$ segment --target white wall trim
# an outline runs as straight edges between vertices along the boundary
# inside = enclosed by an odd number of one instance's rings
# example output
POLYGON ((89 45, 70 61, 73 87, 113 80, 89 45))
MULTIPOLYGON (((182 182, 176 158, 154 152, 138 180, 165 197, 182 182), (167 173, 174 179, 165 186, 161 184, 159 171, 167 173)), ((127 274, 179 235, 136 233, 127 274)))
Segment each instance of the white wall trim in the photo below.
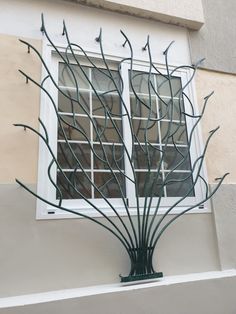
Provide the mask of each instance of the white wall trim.
POLYGON ((116 293, 150 288, 154 288, 160 286, 167 286, 181 284, 191 282, 191 283, 200 281, 209 280, 222 279, 232 277, 236 277, 236 269, 232 269, 228 270, 210 272, 194 273, 184 275, 170 276, 165 277, 155 282, 151 281, 143 282, 135 282, 132 284, 123 284, 103 285, 87 287, 75 289, 70 289, 54 291, 10 297, 4 298, 0 298, 0 308, 7 308, 44 303, 51 302, 70 299, 87 297, 88 296, 93 296, 105 294, 116 293))

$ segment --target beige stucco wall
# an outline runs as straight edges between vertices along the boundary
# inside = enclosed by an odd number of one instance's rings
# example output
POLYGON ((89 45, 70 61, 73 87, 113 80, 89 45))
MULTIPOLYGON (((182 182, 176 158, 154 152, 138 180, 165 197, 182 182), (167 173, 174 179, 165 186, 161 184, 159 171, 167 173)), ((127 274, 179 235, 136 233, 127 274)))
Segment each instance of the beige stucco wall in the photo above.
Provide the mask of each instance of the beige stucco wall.
POLYGON ((87 0, 66 0, 94 6, 107 9, 118 12, 125 13, 141 17, 149 18, 167 23, 183 26, 187 27, 191 29, 199 29, 203 25, 204 21, 204 17, 202 5, 202 0, 158 0, 160 1, 152 0, 87 0))
MULTIPOLYGON (((4 35, 0 35, 0 45, 1 49, 0 58, 0 92, 1 98, 0 107, 1 111, 0 122, 0 143, 1 151, 0 174, 0 183, 10 183, 14 182, 15 178, 23 179, 27 183, 35 183, 37 170, 38 142, 37 138, 29 131, 26 132, 21 128, 13 126, 14 123, 25 123, 37 128, 38 124, 37 120, 39 113, 39 89, 30 83, 25 85, 25 78, 17 70, 21 69, 36 80, 40 80, 41 70, 41 66, 37 58, 33 53, 27 54, 27 47, 19 42, 17 37, 4 35)), ((41 42, 37 40, 28 40, 39 49, 41 48, 41 42)))
POLYGON ((209 147, 206 160, 208 173, 209 183, 214 183, 214 179, 229 171, 230 175, 226 178, 225 183, 236 183, 236 166, 235 162, 236 158, 236 122, 235 124, 236 110, 235 90, 236 82, 236 75, 227 74, 204 70, 198 70, 196 77, 196 88, 199 107, 201 108, 203 103, 203 98, 211 92, 215 92, 209 101, 202 124, 202 127, 204 140, 206 140, 209 131, 220 125, 220 129, 215 135, 209 147))

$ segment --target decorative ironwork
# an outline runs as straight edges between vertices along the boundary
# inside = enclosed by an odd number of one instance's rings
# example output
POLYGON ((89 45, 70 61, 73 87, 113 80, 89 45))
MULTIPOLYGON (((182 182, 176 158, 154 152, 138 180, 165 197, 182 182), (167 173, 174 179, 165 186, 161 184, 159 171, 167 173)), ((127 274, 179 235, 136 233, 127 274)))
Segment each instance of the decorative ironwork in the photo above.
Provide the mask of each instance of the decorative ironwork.
POLYGON ((51 162, 48 167, 47 175, 57 194, 57 201, 53 203, 31 190, 23 183, 16 179, 16 182, 33 195, 47 204, 66 212, 87 218, 112 233, 123 245, 130 259, 131 267, 129 275, 120 279, 124 282, 162 277, 162 273, 154 271, 153 262, 153 253, 160 238, 167 228, 177 219, 194 208, 199 207, 213 196, 220 186, 227 174, 217 179, 218 183, 214 190, 210 191, 201 171, 209 142, 219 127, 211 131, 201 154, 194 160, 190 161, 190 150, 193 144, 193 137, 204 114, 207 103, 212 93, 205 98, 204 104, 201 114, 196 114, 192 102, 185 92, 186 87, 190 84, 198 67, 202 60, 194 66, 182 66, 171 69, 168 62, 168 52, 173 41, 164 52, 165 60, 165 70, 164 74, 156 67, 152 60, 149 36, 142 50, 148 54, 149 69, 145 74, 146 98, 141 97, 137 87, 137 80, 142 84, 143 74, 133 70, 133 52, 131 43, 128 37, 121 31, 124 41, 122 46, 130 51, 130 56, 120 61, 116 70, 111 68, 103 50, 102 29, 96 39, 100 48, 101 58, 103 65, 99 67, 83 48, 70 41, 67 29, 63 21, 63 35, 66 39, 68 45, 62 53, 53 42, 45 27, 43 15, 41 30, 43 34, 54 49, 61 61, 62 67, 61 77, 68 74, 73 84, 73 93, 64 90, 54 78, 49 68, 38 50, 28 42, 19 40, 28 47, 27 53, 33 51, 39 57, 47 74, 41 83, 36 82, 33 78, 20 70, 26 81, 34 84, 42 90, 48 98, 57 118, 60 156, 56 156, 50 145, 50 135, 44 122, 39 118, 42 132, 23 124, 14 124, 31 131, 41 138, 46 146, 51 157, 51 162), (104 218, 104 221, 89 216, 83 213, 67 208, 63 204, 63 198, 81 199, 85 201, 104 218), (205 189, 205 196, 194 205, 187 207, 179 213, 173 216, 167 216, 188 197, 194 196, 195 186, 201 180, 205 189), (59 93, 68 103, 71 109, 70 119, 66 117, 44 85, 46 80, 50 80, 59 93), (98 104, 96 110, 103 113, 99 120, 90 107, 81 90, 77 70, 78 69, 89 87, 98 104), (161 202, 170 186, 185 186, 176 200, 163 215, 159 214, 161 202), (134 103, 133 110, 129 110, 123 94, 124 88, 124 82, 121 73, 121 65, 125 62, 129 62, 129 84, 134 103), (102 164, 109 176, 100 181, 102 174, 93 177, 86 169, 86 152, 91 153, 98 166, 102 164), (89 67, 95 70, 109 81, 111 87, 101 92, 88 74, 89 67), (136 216, 131 216, 124 185, 127 180, 135 187, 136 216), (185 68, 190 69, 192 74, 187 83, 175 90, 173 82, 177 71, 185 68), (103 199, 116 216, 117 220, 112 219, 91 201, 90 188, 96 197, 103 199), (167 121, 166 128, 158 145, 148 137, 151 128, 159 127, 155 134, 160 134, 160 125, 163 121, 167 121), (124 220, 108 196, 110 192, 121 199, 127 216, 124 220), (121 125, 126 118, 131 140, 128 146, 124 138, 121 125), (168 87, 169 99, 162 97, 160 90, 163 84, 168 87), (194 120, 193 125, 186 136, 186 118, 194 120), (154 97, 162 106, 162 110, 155 111, 152 102, 154 97), (77 138, 82 139, 79 144, 73 143, 71 134, 77 134, 77 138), (143 161, 146 165, 146 171, 143 175, 138 171, 143 161), (109 132, 113 132, 115 140, 112 139, 108 150, 109 132), (52 169, 56 164, 57 170, 57 179, 52 176, 52 169), (185 165, 187 169, 184 176, 177 171, 185 165), (188 103, 191 113, 185 111, 183 101, 188 103), (86 122, 91 126, 93 135, 86 130, 86 122), (185 138, 183 147, 178 143, 181 136, 185 138), (119 105, 113 103, 115 99, 108 98, 114 94, 119 105), (169 163, 168 171, 164 169, 167 158, 169 163), (157 79, 161 81, 158 87, 154 84, 157 79), (124 170, 128 163, 130 174, 124 170), (143 204, 140 203, 140 192, 144 200, 143 204), (96 138, 96 146, 92 142, 91 137, 96 138), (84 59, 89 66, 84 68, 84 59), (141 116, 145 111, 145 119, 141 116), (117 111, 117 105, 122 109, 117 111), (83 116, 85 124, 81 123, 83 116), (64 168, 70 169, 69 173, 64 168), (168 152, 171 146, 172 152, 168 152), (115 187, 111 192, 111 186, 115 187), (73 160, 73 164, 68 156, 73 160))

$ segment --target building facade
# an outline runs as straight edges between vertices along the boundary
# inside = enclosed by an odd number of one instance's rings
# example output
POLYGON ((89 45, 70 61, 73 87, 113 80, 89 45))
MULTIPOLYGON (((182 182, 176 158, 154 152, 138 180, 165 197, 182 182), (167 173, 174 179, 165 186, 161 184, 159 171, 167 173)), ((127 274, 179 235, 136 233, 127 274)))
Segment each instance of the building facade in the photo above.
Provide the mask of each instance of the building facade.
MULTIPOLYGON (((0 222, 0 313, 73 313, 77 311, 84 313, 185 313, 235 313, 236 307, 234 296, 236 285, 236 249, 235 162, 236 158, 234 113, 236 115, 234 91, 236 84, 236 68, 234 35, 236 30, 235 16, 236 8, 234 1, 210 0, 127 1, 120 0, 62 1, 14 0, 10 1, 0 0, 0 57, 1 81, 0 88, 2 115, 1 121, 0 222), (30 82, 25 85, 25 78, 18 72, 19 68, 39 83, 44 72, 41 61, 31 48, 29 54, 26 46, 19 39, 28 42, 40 52, 52 70, 55 65, 55 56, 40 28, 42 11, 48 31, 56 47, 65 47, 62 23, 65 19, 72 41, 79 44, 96 59, 98 44, 95 39, 102 27, 105 53, 114 61, 128 56, 128 48, 123 46, 124 40, 120 33, 121 28, 132 42, 135 61, 144 65, 148 58, 147 51, 143 50, 149 34, 154 63, 161 67, 165 62, 163 52, 174 39, 170 52, 169 61, 172 66, 195 64, 201 58, 207 58, 201 64, 190 86, 194 107, 201 111, 205 97, 214 90, 198 133, 199 147, 206 140, 209 131, 220 125, 220 129, 213 139, 207 152, 205 177, 212 190, 216 184, 215 179, 226 172, 231 172, 211 201, 181 217, 163 235, 155 251, 154 266, 165 274, 161 281, 126 286, 119 284, 119 274, 126 275, 130 268, 128 256, 117 239, 90 221, 69 216, 51 215, 42 211, 34 198, 15 182, 16 177, 34 191, 44 184, 39 180, 43 163, 42 150, 37 136, 21 128, 13 127, 14 123, 24 123, 38 129, 44 103, 44 98, 39 88, 30 82)), ((114 222, 118 218, 110 217, 114 222)))

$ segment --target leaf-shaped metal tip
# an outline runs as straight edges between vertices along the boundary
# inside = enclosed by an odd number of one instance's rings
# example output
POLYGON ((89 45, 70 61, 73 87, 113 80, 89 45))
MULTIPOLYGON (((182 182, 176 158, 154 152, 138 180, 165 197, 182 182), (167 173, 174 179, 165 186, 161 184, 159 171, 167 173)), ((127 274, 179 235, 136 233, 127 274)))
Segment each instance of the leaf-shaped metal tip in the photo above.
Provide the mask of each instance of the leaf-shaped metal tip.
POLYGON ((220 127, 221 126, 217 126, 216 128, 209 131, 209 133, 215 133, 220 127))
POLYGON ((206 100, 210 98, 214 93, 214 91, 211 92, 211 93, 204 97, 204 100, 206 100))
POLYGON ((63 18, 63 27, 62 36, 66 35, 65 34, 66 29, 65 20, 63 18))
POLYGON ((41 13, 41 25, 40 30, 43 34, 45 30, 44 21, 44 15, 45 14, 41 13))
POLYGON ((141 48, 143 49, 141 50, 146 51, 149 44, 149 40, 150 36, 148 35, 147 37, 147 41, 144 47, 141 48))
POLYGON ((102 28, 100 28, 100 31, 98 37, 95 38, 96 43, 97 42, 101 42, 102 30, 102 28))
POLYGON ((228 172, 226 173, 221 177, 218 177, 213 180, 218 181, 222 180, 223 182, 223 179, 231 173, 228 172))
POLYGON ((163 53, 163 55, 167 55, 168 51, 175 41, 172 41, 168 46, 163 53))
POLYGON ((194 68, 198 68, 200 65, 201 64, 207 59, 205 58, 203 58, 199 60, 194 64, 193 65, 194 68))

